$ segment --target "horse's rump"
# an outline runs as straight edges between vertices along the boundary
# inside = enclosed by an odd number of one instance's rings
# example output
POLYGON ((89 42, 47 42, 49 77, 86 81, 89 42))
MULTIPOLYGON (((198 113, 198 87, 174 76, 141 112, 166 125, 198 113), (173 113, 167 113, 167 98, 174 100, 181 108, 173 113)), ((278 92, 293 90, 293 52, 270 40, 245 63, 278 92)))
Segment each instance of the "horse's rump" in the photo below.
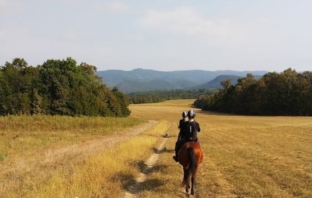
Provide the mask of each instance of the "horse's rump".
POLYGON ((195 142, 191 141, 192 142, 186 142, 181 148, 178 154, 178 158, 179 162, 183 167, 188 168, 188 167, 190 164, 190 157, 189 159, 190 153, 190 149, 188 148, 193 148, 194 153, 196 158, 197 165, 201 163, 203 159, 203 153, 199 144, 195 142))

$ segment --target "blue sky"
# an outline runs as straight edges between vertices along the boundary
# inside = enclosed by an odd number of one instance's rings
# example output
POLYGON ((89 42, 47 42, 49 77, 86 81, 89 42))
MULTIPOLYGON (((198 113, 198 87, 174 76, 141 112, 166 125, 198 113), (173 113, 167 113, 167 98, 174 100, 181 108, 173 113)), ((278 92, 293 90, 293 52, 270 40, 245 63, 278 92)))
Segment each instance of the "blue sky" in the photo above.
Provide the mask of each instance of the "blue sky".
POLYGON ((312 0, 171 0, 135 0, 119 1, 95 0, 0 0, 0 65, 17 57, 25 59, 29 65, 35 66, 49 59, 64 59, 71 56, 79 63, 84 62, 96 66, 99 71, 112 69, 129 70, 140 68, 164 71, 193 70, 194 69, 211 71, 220 70, 261 70, 281 72, 289 67, 298 71, 312 71, 312 0))

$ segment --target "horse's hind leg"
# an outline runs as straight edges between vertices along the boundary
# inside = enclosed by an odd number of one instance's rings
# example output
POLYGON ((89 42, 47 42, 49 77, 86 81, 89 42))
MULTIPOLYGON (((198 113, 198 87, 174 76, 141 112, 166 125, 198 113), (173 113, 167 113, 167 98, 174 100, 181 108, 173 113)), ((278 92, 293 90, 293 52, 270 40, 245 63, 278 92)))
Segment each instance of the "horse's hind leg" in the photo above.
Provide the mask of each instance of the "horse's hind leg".
POLYGON ((188 187, 186 185, 185 190, 186 194, 188 194, 188 187))
POLYGON ((191 179, 191 195, 194 195, 194 183, 195 179, 193 176, 191 179))
POLYGON ((186 194, 190 194, 189 193, 190 186, 188 185, 186 185, 185 190, 186 194))
POLYGON ((192 183, 191 185, 191 180, 189 177, 186 182, 186 188, 185 189, 187 194, 189 194, 189 188, 190 190, 192 183))

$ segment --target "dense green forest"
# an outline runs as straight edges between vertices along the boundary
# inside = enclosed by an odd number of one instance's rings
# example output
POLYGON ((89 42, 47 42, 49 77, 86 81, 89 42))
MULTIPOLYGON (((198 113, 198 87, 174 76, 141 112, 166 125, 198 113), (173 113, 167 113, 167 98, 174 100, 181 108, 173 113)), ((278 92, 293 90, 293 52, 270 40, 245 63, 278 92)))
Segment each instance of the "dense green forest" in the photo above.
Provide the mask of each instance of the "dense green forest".
POLYGON ((149 91, 133 92, 129 94, 128 95, 130 103, 136 104, 143 103, 150 103, 161 102, 166 100, 183 99, 195 99, 200 95, 210 95, 217 92, 217 89, 190 89, 192 90, 186 89, 174 89, 172 90, 157 90, 149 91))
POLYGON ((109 89, 103 82, 102 78, 96 75, 96 67, 85 63, 77 64, 75 60, 71 58, 64 60, 48 60, 41 65, 35 67, 29 66, 25 60, 21 58, 16 58, 11 62, 6 62, 4 66, 0 66, 0 115, 15 115, 22 114, 31 115, 35 114, 52 115, 64 115, 77 116, 81 115, 94 116, 126 116, 130 115, 130 111, 128 107, 129 103, 150 103, 176 99, 193 99, 197 98, 194 104, 195 106, 204 110, 214 111, 237 114, 254 115, 312 115, 312 72, 308 71, 299 73, 290 68, 280 73, 272 72, 267 73, 260 78, 256 78, 251 74, 247 74, 246 77, 238 79, 236 84, 233 86, 229 80, 221 82, 222 89, 180 89, 133 92, 127 95, 116 88, 109 89))
POLYGON ((236 114, 255 115, 297 115, 312 116, 312 72, 308 71, 299 73, 290 68, 280 73, 274 72, 267 73, 259 79, 257 79, 251 74, 247 74, 246 77, 238 79, 236 86, 232 85, 230 81, 222 81, 222 88, 216 93, 212 95, 200 95, 195 102, 194 105, 205 110, 236 114))
POLYGON ((13 115, 22 114, 31 115, 35 114, 52 115, 62 115, 77 116, 81 115, 94 116, 126 116, 130 115, 129 104, 128 97, 116 88, 110 89, 103 83, 101 78, 95 75, 96 67, 85 63, 77 64, 75 60, 71 58, 64 60, 48 60, 41 65, 35 67, 31 66, 22 58, 16 58, 11 62, 6 62, 4 66, 0 66, 0 115, 13 115))

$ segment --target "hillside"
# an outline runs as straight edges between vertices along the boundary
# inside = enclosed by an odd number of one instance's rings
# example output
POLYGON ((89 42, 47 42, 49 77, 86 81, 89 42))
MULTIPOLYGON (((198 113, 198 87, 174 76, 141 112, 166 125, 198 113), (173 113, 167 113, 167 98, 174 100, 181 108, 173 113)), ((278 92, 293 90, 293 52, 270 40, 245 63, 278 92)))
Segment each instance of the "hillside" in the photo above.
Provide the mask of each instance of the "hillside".
MULTIPOLYGON (((135 69, 130 71, 118 70, 113 70, 99 71, 95 74, 102 77, 103 81, 109 88, 116 87, 122 92, 129 93, 135 91, 162 90, 181 89, 192 88, 206 84, 213 80, 218 76, 223 75, 245 77, 247 73, 251 73, 254 75, 259 75, 261 76, 268 72, 264 71, 242 71, 222 70, 214 71, 196 70, 174 71, 167 71, 169 72, 144 69, 135 69)), ((216 88, 218 82, 215 82, 212 88, 216 88)))
POLYGON ((221 88, 222 86, 221 87, 221 82, 226 80, 230 80, 233 85, 236 84, 238 79, 242 77, 243 76, 227 75, 220 75, 218 76, 212 80, 206 83, 195 87, 196 88, 200 89, 207 88, 221 88))

